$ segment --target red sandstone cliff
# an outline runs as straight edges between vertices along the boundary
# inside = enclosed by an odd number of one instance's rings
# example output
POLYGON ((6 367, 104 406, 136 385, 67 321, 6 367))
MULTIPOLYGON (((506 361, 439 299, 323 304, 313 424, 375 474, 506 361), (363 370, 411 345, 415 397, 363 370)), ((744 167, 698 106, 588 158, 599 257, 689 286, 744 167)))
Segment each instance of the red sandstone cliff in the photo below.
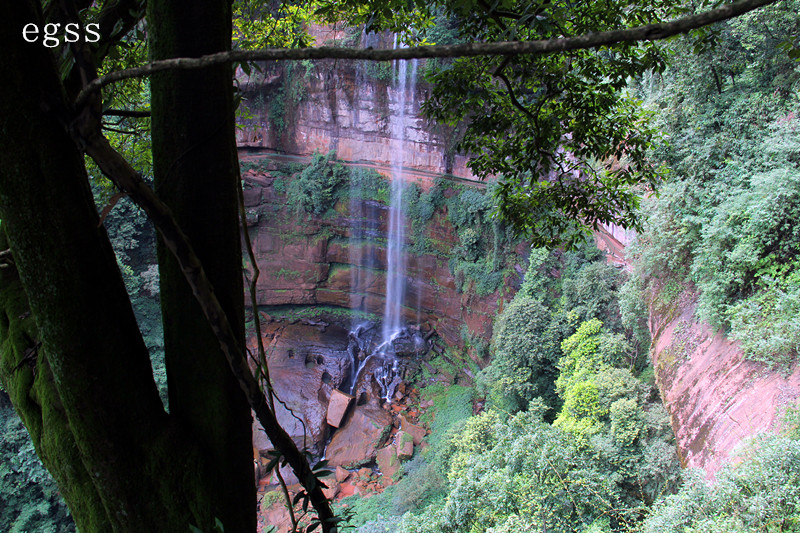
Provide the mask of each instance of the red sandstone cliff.
MULTIPOLYGON (((800 398, 800 368, 787 376, 758 363, 745 360, 736 344, 694 319, 695 299, 687 292, 680 301, 672 302, 671 309, 652 309, 650 327, 653 338, 652 359, 660 391, 672 419, 680 456, 686 466, 700 467, 711 476, 736 453, 736 448, 748 438, 774 427, 783 409, 800 398)), ((389 85, 363 71, 355 63, 339 64, 337 69, 320 68, 304 76, 304 89, 297 103, 282 110, 282 127, 276 126, 274 100, 287 97, 285 91, 290 79, 282 68, 268 68, 262 77, 244 82, 245 107, 253 116, 242 120, 237 140, 241 147, 268 148, 299 155, 336 150, 340 159, 387 166, 392 143, 388 118, 399 98, 389 85)), ((369 263, 360 265, 376 272, 368 286, 354 286, 351 272, 354 267, 347 243, 349 222, 345 212, 336 220, 298 220, 287 214, 282 197, 274 192, 269 178, 248 176, 252 188, 246 192, 248 208, 266 207, 272 215, 254 219, 251 229, 262 274, 258 290, 259 305, 289 304, 351 306, 352 295, 371 312, 382 313, 386 250, 376 247, 369 263)), ((420 305, 406 308, 407 321, 430 321, 450 344, 460 343, 461 324, 489 339, 492 320, 503 304, 496 295, 483 298, 458 293, 444 258, 427 254, 409 259, 410 299, 420 305)), ((417 95, 407 95, 407 103, 404 149, 408 155, 404 172, 427 184, 432 173, 453 173, 470 179, 465 157, 452 153, 452 131, 437 130, 418 116, 418 105, 426 88, 419 86, 417 95)), ((603 229, 596 234, 597 245, 608 252, 613 263, 625 265, 624 248, 629 235, 612 227, 603 229)), ((458 243, 452 229, 440 216, 430 236, 446 249, 458 243)), ((381 209, 378 221, 385 232, 385 214, 381 209)))
MULTIPOLYGON (((338 206, 336 218, 305 215, 298 218, 286 203, 286 197, 274 190, 272 177, 251 172, 244 176, 248 186, 245 196, 246 209, 258 215, 251 218, 250 234, 261 274, 257 286, 257 304, 266 306, 285 305, 327 305, 348 308, 363 308, 379 317, 383 313, 386 269, 386 249, 378 241, 361 245, 361 253, 352 254, 350 240, 353 224, 346 206, 338 206), (354 276, 353 270, 358 267, 369 270, 370 277, 354 276)), ((462 330, 465 325, 470 332, 488 340, 491 336, 493 319, 502 308, 501 291, 481 297, 471 292, 459 292, 453 275, 448 266, 449 253, 458 243, 458 238, 443 212, 438 212, 428 224, 425 236, 440 253, 408 254, 406 296, 403 309, 405 321, 411 324, 428 323, 450 345, 463 344, 462 330)), ((379 234, 387 235, 388 208, 373 201, 374 224, 379 234)), ((521 244, 517 255, 525 257, 528 250, 521 244)), ((507 286, 521 280, 506 279, 507 286)))
POLYGON ((677 300, 651 309, 650 329, 653 340, 651 354, 659 389, 670 416, 677 441, 679 455, 684 466, 702 468, 710 478, 729 460, 736 460, 738 448, 748 439, 765 431, 773 430, 788 406, 796 405, 800 396, 800 367, 795 367, 789 376, 758 362, 745 360, 737 344, 694 318, 696 303, 694 294, 689 289, 677 300))
POLYGON ((238 119, 237 143, 240 147, 264 148, 295 155, 310 155, 316 151, 324 153, 334 149, 339 159, 345 161, 366 161, 376 164, 388 164, 391 160, 391 153, 398 140, 393 141, 389 117, 397 116, 399 101, 405 101, 402 147, 405 167, 419 171, 446 173, 468 178, 473 175, 466 165, 468 158, 453 151, 457 136, 453 128, 435 125, 421 117, 419 107, 429 89, 422 83, 408 86, 405 98, 400 98, 398 89, 380 78, 380 72, 351 61, 331 62, 317 62, 314 67, 267 65, 261 75, 239 80, 244 100, 242 107, 246 118, 238 119))

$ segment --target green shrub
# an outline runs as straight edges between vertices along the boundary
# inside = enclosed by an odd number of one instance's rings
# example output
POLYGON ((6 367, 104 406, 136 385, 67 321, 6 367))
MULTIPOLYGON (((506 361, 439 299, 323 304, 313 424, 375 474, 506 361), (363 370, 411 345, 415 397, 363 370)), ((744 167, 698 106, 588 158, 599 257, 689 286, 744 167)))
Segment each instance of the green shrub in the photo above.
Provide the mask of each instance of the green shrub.
POLYGON ((726 533, 732 531, 797 532, 800 527, 800 440, 787 436, 770 435, 757 440, 739 464, 728 466, 718 473, 716 482, 709 484, 701 471, 693 470, 687 471, 680 491, 658 503, 643 525, 642 532, 647 533, 658 533, 668 531, 679 531, 689 533, 726 533))
POLYGON ((325 155, 315 153, 310 164, 304 168, 297 177, 291 181, 287 189, 287 203, 294 207, 297 214, 305 213, 321 215, 333 207, 335 200, 335 190, 346 181, 347 171, 342 165, 330 163, 335 159, 335 152, 332 151, 325 155))
POLYGON ((23 424, 11 407, 5 392, 0 389, 0 530, 18 533, 40 532, 55 533, 67 533, 74 532, 75 528, 66 506, 59 493, 55 482, 37 457, 33 444, 23 424))
MULTIPOLYGON (((672 171, 671 181, 661 188, 660 195, 644 202, 645 230, 630 251, 634 272, 624 293, 623 315, 627 325, 641 330, 642 309, 646 304, 663 319, 669 319, 678 302, 675 297, 688 289, 696 289, 698 318, 740 340, 747 358, 785 366, 795 359, 800 330, 794 318, 798 311, 792 289, 786 283, 798 269, 795 260, 800 248, 800 142, 796 137, 799 67, 781 48, 781 43, 794 39, 800 27, 796 14, 800 2, 791 0, 787 4, 773 7, 724 24, 714 38, 717 47, 706 46, 699 54, 688 54, 659 80, 650 79, 642 95, 653 103, 656 120, 670 142, 654 147, 653 160, 665 163, 672 171), (769 25, 770 32, 753 31, 756 24, 769 25), (644 301, 636 302, 637 295, 645 295, 644 301)), ((678 54, 688 51, 686 42, 672 44, 678 54)))
POLYGON ((276 178, 273 182, 273 188, 275 192, 282 195, 286 193, 287 189, 285 180, 282 178, 276 178))
POLYGON ((487 389, 490 402, 497 407, 511 412, 526 408, 529 402, 535 398, 543 398, 548 406, 554 408, 560 404, 556 396, 554 387, 557 371, 555 366, 559 356, 560 337, 552 327, 552 317, 550 311, 539 300, 518 294, 498 318, 495 325, 491 349, 493 354, 492 363, 480 374, 480 380, 487 389))
POLYGON ((389 183, 387 179, 375 170, 365 168, 355 167, 349 169, 349 189, 341 188, 342 194, 355 200, 368 200, 377 201, 385 205, 389 205, 391 191, 389 183))
POLYGON ((635 527, 647 503, 644 488, 640 480, 646 473, 651 481, 659 479, 662 485, 650 489, 661 490, 665 479, 674 481, 677 463, 674 453, 654 443, 646 447, 619 447, 608 434, 599 435, 587 449, 576 446, 575 438, 543 421, 542 414, 547 408, 539 402, 531 402, 529 411, 507 416, 496 411, 485 412, 469 419, 461 431, 453 435, 450 444, 447 496, 419 511, 407 513, 397 527, 397 531, 459 533, 463 532, 548 531, 554 532, 597 531, 622 531, 635 527), (659 466, 643 458, 642 454, 653 447, 670 459, 659 466))

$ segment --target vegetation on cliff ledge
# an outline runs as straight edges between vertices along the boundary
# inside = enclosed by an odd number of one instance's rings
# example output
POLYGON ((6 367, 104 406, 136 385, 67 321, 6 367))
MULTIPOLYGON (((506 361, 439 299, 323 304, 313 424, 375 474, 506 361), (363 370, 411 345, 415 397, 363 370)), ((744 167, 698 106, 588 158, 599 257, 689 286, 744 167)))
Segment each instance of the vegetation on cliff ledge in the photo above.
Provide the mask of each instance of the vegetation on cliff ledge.
POLYGON ((679 61, 662 76, 648 76, 639 81, 641 97, 655 110, 657 121, 667 140, 651 156, 671 168, 670 179, 644 207, 646 226, 632 252, 634 274, 628 300, 630 306, 639 305, 643 292, 652 305, 670 312, 659 302, 675 304, 678 294, 686 289, 698 294, 697 316, 738 340, 749 358, 787 369, 794 364, 800 348, 800 271, 797 256, 800 251, 800 145, 796 134, 800 123, 800 70, 796 60, 788 56, 783 45, 800 34, 800 23, 797 18, 798 2, 790 1, 724 25, 713 36, 712 45, 691 56, 686 43, 673 44, 674 53, 688 59, 679 61))

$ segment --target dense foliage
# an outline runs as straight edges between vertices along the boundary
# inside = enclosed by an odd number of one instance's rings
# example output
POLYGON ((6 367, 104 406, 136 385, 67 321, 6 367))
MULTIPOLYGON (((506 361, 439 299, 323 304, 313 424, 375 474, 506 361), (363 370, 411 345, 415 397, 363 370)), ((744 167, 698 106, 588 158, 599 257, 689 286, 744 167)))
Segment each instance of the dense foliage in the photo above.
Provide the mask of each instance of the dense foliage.
POLYGON ((580 252, 563 254, 534 249, 524 285, 499 318, 492 342, 492 363, 479 377, 479 389, 487 393, 486 411, 455 424, 447 423, 447 434, 435 425, 441 416, 450 421, 445 394, 434 403, 431 448, 407 465, 406 477, 384 494, 354 503, 360 532, 435 532, 588 531, 624 531, 638 526, 654 501, 675 488, 679 471, 670 424, 642 360, 636 357, 630 333, 621 326, 617 301, 620 273, 606 264, 596 249, 586 244, 580 252), (409 487, 420 485, 426 487, 412 507, 399 501, 408 501, 409 487), (597 317, 609 323, 606 328, 597 317))
POLYGON ((797 221, 800 217, 800 143, 797 138, 800 68, 781 46, 800 32, 796 14, 800 4, 790 0, 723 25, 709 37, 714 44, 695 56, 687 56, 687 44, 674 44, 674 52, 684 58, 661 77, 651 77, 642 81, 642 95, 650 99, 669 142, 652 154, 671 169, 671 179, 645 207, 647 226, 632 254, 636 259, 629 304, 638 305, 636 293, 648 292, 654 305, 669 313, 667 304, 686 287, 697 291, 697 315, 740 341, 749 358, 787 366, 800 349, 800 297, 796 256, 800 246, 797 221))
MULTIPOLYGON (((482 379, 490 401, 498 408, 513 411, 526 408, 528 401, 541 397, 552 410, 546 417, 551 421, 563 400, 556 394, 555 385, 559 370, 558 366, 562 353, 562 342, 573 333, 578 325, 597 317, 606 324, 609 340, 604 339, 604 343, 615 342, 622 331, 616 293, 622 281, 619 272, 604 262, 598 250, 587 245, 578 252, 564 254, 550 253, 541 249, 534 249, 531 254, 528 274, 520 290, 497 320, 492 341, 492 364, 483 371, 482 379)), ((626 364, 639 371, 644 361, 637 360, 635 348, 626 346, 626 355, 613 362, 620 365, 626 364)))
POLYGON ((667 531, 679 531, 687 533, 759 532, 800 531, 800 510, 797 505, 800 500, 800 438, 795 420, 793 430, 780 435, 763 436, 750 443, 747 448, 740 456, 741 463, 728 466, 721 471, 712 485, 707 482, 700 471, 687 470, 681 491, 659 502, 643 525, 642 532, 647 533, 657 533, 667 531))
POLYGON ((0 389, 0 530, 10 533, 70 533, 75 531, 68 509, 60 496, 55 482, 37 456, 30 438, 20 419, 12 409, 5 391, 0 389))

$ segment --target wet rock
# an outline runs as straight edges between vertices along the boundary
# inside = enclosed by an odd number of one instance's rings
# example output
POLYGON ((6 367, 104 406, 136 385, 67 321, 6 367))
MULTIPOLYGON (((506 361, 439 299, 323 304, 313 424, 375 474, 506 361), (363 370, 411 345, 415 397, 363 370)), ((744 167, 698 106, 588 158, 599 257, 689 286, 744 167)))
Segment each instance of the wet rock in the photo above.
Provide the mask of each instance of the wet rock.
POLYGON ((304 319, 300 321, 306 325, 316 326, 321 329, 319 330, 324 332, 326 328, 330 325, 329 323, 321 320, 308 319, 304 319))
POLYGON ((417 332, 412 335, 399 337, 392 342, 392 348, 396 356, 401 357, 410 357, 422 355, 427 352, 427 344, 424 338, 417 332))
POLYGON ((325 452, 330 465, 350 468, 366 464, 375 458, 377 450, 385 441, 391 428, 391 418, 389 414, 382 410, 366 405, 356 407, 343 426, 335 432, 325 452))
MULTIPOLYGON (((356 253, 346 241, 349 226, 353 221, 339 217, 329 220, 317 216, 301 220, 291 213, 292 206, 287 206, 285 195, 275 193, 273 186, 262 189, 262 199, 257 208, 260 212, 276 214, 260 217, 253 231, 255 252, 262 275, 258 279, 257 295, 258 305, 330 305, 346 307, 354 306, 381 315, 385 306, 387 256, 385 247, 378 244, 366 245, 356 253), (368 276, 355 276, 352 270, 357 267, 367 268, 372 273, 368 276)), ((459 292, 446 262, 431 254, 419 256, 410 256, 407 268, 409 282, 406 288, 406 301, 419 304, 403 308, 403 320, 408 323, 421 321, 427 325, 425 332, 426 338, 434 330, 449 345, 463 345, 461 331, 465 324, 472 333, 490 338, 492 319, 501 309, 499 292, 481 298, 469 291, 459 292)), ((425 236, 446 247, 458 244, 458 236, 451 224, 441 223, 442 217, 435 217, 425 236)), ((384 222, 383 209, 374 209, 375 214, 366 223, 378 226, 384 222)), ((410 356, 423 348, 409 343, 397 352, 410 356)), ((514 249, 526 258, 528 251, 514 249)), ((522 278, 515 272, 510 278, 522 278)))

